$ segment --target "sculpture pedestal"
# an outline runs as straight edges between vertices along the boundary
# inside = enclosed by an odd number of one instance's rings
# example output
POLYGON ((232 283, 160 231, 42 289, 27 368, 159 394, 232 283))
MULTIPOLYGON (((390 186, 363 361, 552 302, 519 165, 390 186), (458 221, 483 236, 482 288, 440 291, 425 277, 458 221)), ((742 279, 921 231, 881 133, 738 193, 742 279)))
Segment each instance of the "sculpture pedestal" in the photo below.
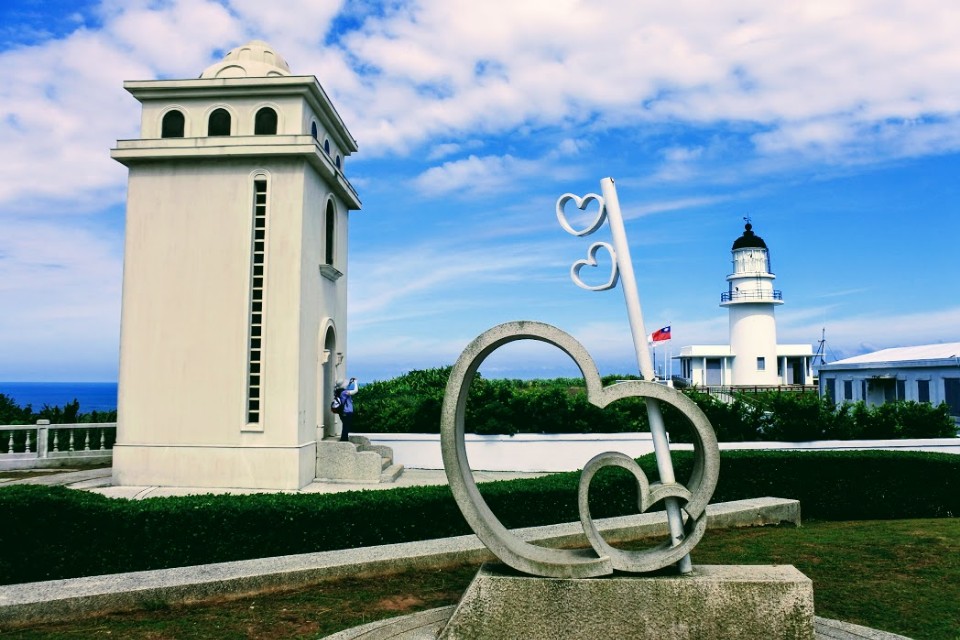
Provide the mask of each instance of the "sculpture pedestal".
POLYGON ((524 576, 501 564, 483 564, 440 636, 441 640, 501 640, 507 638, 538 640, 629 638, 638 640, 709 639, 715 640, 768 638, 813 640, 814 636, 814 609, 812 581, 792 566, 750 566, 700 565, 687 575, 633 576, 620 575, 590 579, 561 579, 524 576))

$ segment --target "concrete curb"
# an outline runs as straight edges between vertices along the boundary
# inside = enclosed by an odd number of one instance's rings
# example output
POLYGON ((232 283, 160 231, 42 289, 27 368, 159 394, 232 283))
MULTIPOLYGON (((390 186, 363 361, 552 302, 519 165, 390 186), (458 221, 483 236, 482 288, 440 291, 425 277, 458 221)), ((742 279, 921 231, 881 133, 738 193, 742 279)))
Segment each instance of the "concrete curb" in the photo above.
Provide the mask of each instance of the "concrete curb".
MULTIPOLYGON (((325 637, 320 640, 436 640, 439 634, 456 608, 455 604, 403 616, 377 621, 342 631, 325 637)), ((830 619, 814 616, 814 628, 816 640, 911 640, 905 636, 830 619)))
MULTIPOLYGON (((451 538, 185 567, 0 586, 0 626, 18 626, 33 623, 63 621, 118 611, 142 609, 158 603, 185 604, 216 598, 238 598, 271 591, 296 588, 345 577, 365 577, 397 573, 413 569, 439 569, 465 563, 479 563, 495 559, 474 534, 451 538)), ((710 505, 707 510, 709 527, 721 528, 766 525, 784 522, 800 525, 800 505, 798 501, 775 498, 760 498, 710 505)), ((655 513, 599 520, 599 527, 610 544, 667 532, 664 515, 655 513)), ((578 522, 514 530, 525 541, 556 547, 588 543, 578 522)))

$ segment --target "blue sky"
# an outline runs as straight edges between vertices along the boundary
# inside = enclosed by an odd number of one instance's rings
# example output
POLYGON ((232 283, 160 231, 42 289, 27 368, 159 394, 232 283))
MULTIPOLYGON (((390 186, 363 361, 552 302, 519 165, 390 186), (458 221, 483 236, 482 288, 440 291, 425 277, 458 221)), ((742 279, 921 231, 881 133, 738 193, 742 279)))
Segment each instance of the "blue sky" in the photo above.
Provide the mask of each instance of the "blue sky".
MULTIPOLYGON (((779 342, 815 344, 823 327, 834 358, 886 347, 960 340, 960 38, 960 5, 950 0, 919 3, 845 0, 800 3, 704 2, 434 0, 380 2, 149 0, 57 1, 6 0, 0 7, 0 380, 115 380, 118 354, 126 170, 108 157, 115 140, 137 136, 140 105, 121 88, 126 79, 191 78, 239 43, 263 38, 284 55, 295 74, 317 76, 360 145, 345 167, 365 206, 350 219, 349 369, 362 379, 386 378, 410 369, 451 364, 470 339, 500 321, 530 319, 552 323, 580 338, 606 374, 635 371, 622 293, 582 291, 570 283, 569 268, 605 230, 586 240, 567 235, 557 224, 553 206, 560 194, 598 191, 601 177, 616 178, 649 332, 669 323, 674 337, 671 347, 727 342, 727 316, 718 303, 730 265, 730 247, 748 215, 769 248, 785 303, 777 309, 779 342)), ((571 366, 548 349, 518 344, 491 359, 485 374, 516 376, 571 374, 571 366)))

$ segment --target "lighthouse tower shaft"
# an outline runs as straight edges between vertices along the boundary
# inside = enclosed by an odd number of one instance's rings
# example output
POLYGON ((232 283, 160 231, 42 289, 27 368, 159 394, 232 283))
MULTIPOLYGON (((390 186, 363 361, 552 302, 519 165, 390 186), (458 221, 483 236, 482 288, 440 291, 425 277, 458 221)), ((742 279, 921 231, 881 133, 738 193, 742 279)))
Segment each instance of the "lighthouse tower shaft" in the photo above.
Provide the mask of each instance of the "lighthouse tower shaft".
POLYGON ((772 288, 775 275, 771 272, 769 253, 764 241, 752 231, 752 225, 748 223, 742 236, 735 241, 732 249, 733 273, 727 276, 728 288, 721 296, 721 306, 729 308, 729 322, 730 348, 733 356, 732 373, 737 385, 777 385, 779 381, 777 369, 777 336, 774 308, 783 303, 781 292, 772 288))

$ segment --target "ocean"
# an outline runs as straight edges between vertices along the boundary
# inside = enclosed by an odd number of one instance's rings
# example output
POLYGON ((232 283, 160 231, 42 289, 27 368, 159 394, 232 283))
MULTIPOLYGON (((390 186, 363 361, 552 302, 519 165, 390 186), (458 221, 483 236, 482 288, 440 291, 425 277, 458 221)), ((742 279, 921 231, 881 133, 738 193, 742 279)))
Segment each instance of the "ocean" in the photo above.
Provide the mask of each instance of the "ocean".
POLYGON ((12 399, 19 406, 31 405, 34 411, 40 410, 44 405, 61 407, 75 399, 79 401, 81 414, 93 411, 109 411, 117 408, 118 386, 117 382, 0 382, 0 393, 12 399))

